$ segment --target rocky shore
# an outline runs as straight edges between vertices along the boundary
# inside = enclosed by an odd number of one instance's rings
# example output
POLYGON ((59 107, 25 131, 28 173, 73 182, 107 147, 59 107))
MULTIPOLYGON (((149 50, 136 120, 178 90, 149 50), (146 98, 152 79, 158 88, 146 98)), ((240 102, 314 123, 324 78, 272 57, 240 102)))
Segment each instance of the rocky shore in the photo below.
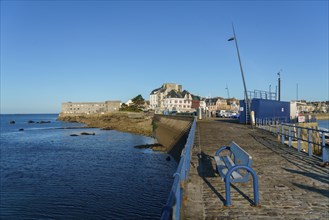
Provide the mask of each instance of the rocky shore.
POLYGON ((315 116, 317 120, 329 120, 329 113, 320 113, 313 115, 315 116))
MULTIPOLYGON (((84 114, 76 115, 60 114, 57 120, 63 121, 84 123, 86 127, 99 128, 105 130, 116 130, 140 135, 151 136, 157 139, 157 143, 135 146, 135 148, 149 148, 155 151, 160 151, 169 153, 175 160, 179 161, 180 157, 181 151, 185 145, 187 136, 193 117, 177 116, 169 116, 155 115, 151 113, 115 112, 117 113, 97 114, 88 115, 84 114)), ((78 134, 74 134, 71 136, 79 136, 78 134)))
POLYGON ((82 114, 78 115, 74 115, 60 114, 57 120, 64 121, 73 122, 77 122, 85 124, 89 127, 98 128, 106 130, 112 130, 110 129, 142 135, 148 136, 152 136, 152 124, 153 114, 147 113, 122 112, 116 113, 98 114, 88 115, 82 114))

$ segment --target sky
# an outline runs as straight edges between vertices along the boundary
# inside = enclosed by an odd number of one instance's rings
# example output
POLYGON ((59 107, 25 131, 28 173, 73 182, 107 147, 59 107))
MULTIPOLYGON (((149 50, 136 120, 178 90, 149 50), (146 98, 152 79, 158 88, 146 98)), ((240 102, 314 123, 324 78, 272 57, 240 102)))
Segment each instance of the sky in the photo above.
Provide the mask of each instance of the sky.
POLYGON ((235 42, 226 40, 233 36, 232 23, 234 26, 248 91, 261 90, 274 92, 278 83, 277 73, 281 70, 281 100, 286 101, 301 99, 312 101, 329 101, 328 44, 328 1, 153 1, 19 1, 1 0, 1 114, 14 113, 60 113, 62 102, 102 102, 108 100, 120 100, 124 102, 140 94, 148 100, 151 91, 167 82, 180 84, 192 94, 208 97, 220 96, 228 98, 227 85, 230 97, 243 99, 244 91, 235 42))

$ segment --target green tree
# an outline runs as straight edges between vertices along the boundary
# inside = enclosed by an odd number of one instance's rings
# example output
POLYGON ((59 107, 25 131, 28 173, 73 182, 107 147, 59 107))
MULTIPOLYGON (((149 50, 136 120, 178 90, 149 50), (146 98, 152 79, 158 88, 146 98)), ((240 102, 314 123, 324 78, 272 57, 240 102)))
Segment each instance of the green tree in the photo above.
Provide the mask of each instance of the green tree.
POLYGON ((129 105, 129 106, 124 103, 121 106, 120 111, 124 111, 137 112, 142 111, 144 107, 145 102, 144 98, 140 95, 137 96, 132 99, 132 101, 133 103, 129 105))
POLYGON ((133 98, 132 100, 133 104, 137 106, 139 109, 139 107, 143 107, 145 103, 145 101, 143 97, 141 97, 143 96, 139 94, 139 95, 133 98))

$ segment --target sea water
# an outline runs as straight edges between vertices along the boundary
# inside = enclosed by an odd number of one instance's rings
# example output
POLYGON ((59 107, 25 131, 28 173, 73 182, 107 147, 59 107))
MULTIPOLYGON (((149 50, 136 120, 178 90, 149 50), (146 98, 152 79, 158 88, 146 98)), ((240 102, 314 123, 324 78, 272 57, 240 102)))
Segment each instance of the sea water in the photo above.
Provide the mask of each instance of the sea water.
POLYGON ((318 127, 321 128, 329 129, 329 120, 320 120, 316 121, 318 122, 318 127))
POLYGON ((155 152, 148 149, 135 149, 134 145, 150 144, 156 142, 153 138, 110 130, 89 129, 83 128, 83 124, 61 122, 56 120, 58 115, 53 114, 49 115, 35 114, 37 115, 1 115, 0 158, 1 191, 0 198, 0 219, 160 219, 161 210, 169 194, 173 179, 172 175, 178 166, 174 160, 167 161, 168 154, 155 152), (95 133, 95 135, 80 135, 81 132, 95 133), (36 123, 42 121, 51 123, 36 123), (31 119, 35 123, 28 123, 31 119), (80 136, 69 136, 75 134, 80 136), (16 122, 11 124, 11 120, 16 122))

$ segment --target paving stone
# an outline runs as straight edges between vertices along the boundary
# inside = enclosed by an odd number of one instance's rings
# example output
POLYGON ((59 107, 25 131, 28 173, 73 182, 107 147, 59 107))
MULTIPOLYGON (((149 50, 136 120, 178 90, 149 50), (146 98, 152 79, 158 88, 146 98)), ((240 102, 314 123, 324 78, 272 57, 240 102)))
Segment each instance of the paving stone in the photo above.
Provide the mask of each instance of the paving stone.
POLYGON ((317 158, 313 157, 309 157, 305 154, 278 142, 276 137, 267 132, 256 129, 252 130, 249 126, 222 121, 202 121, 197 123, 197 128, 195 139, 195 146, 192 153, 192 163, 188 186, 185 190, 187 201, 182 208, 183 215, 182 219, 329 219, 329 169, 318 166, 321 161, 317 158), (233 206, 228 208, 224 206, 225 196, 225 185, 216 172, 213 157, 215 152, 220 146, 229 145, 233 140, 249 153, 253 158, 252 166, 258 175, 259 183, 260 207, 252 207, 250 201, 253 201, 253 189, 251 180, 247 183, 236 183, 231 185, 231 201, 233 206))

